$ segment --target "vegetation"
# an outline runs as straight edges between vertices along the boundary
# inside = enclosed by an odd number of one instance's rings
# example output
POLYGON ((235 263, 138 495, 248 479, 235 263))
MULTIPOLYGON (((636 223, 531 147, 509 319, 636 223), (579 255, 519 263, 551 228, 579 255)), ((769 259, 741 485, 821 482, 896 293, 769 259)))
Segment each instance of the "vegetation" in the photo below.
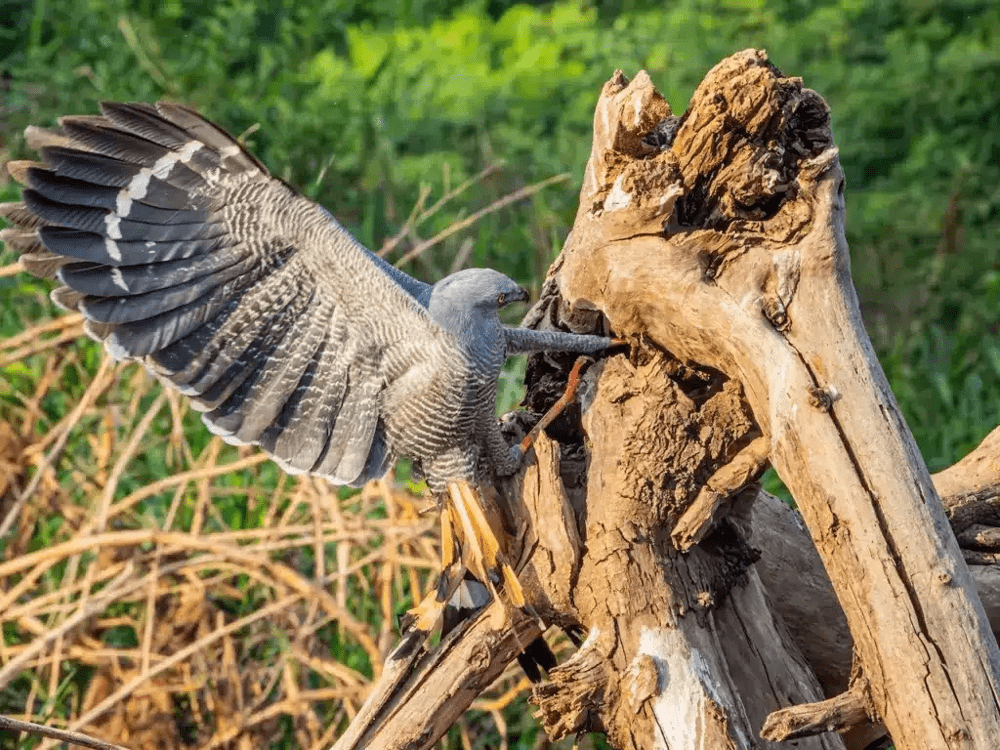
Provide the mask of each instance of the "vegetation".
MULTIPOLYGON (((855 279, 873 340, 894 391, 932 471, 955 461, 1000 422, 1000 187, 1000 6, 988 0, 681 0, 671 3, 563 0, 526 6, 501 0, 286 0, 276 3, 224 0, 210 5, 183 0, 0 0, 0 159, 27 157, 21 134, 27 124, 52 125, 59 114, 94 112, 100 99, 188 101, 237 134, 272 170, 330 208, 365 244, 398 259, 454 223, 512 193, 565 172, 570 177, 487 215, 413 257, 406 270, 432 280, 460 261, 498 268, 536 288, 573 220, 597 93, 614 69, 646 69, 678 113, 709 66, 737 49, 762 46, 776 64, 828 98, 848 184, 848 231, 855 279), (468 181, 468 187, 437 210, 427 210, 468 181)), ((98 677, 118 687, 175 646, 147 631, 185 601, 200 601, 187 643, 291 595, 316 578, 378 638, 372 650, 333 608, 317 616, 304 593, 277 618, 248 625, 215 662, 240 664, 241 689, 260 693, 237 700, 218 687, 234 673, 212 673, 215 684, 175 689, 193 674, 164 671, 165 711, 189 717, 177 743, 230 743, 246 718, 282 706, 246 730, 309 746, 345 719, 382 647, 392 642, 392 620, 423 588, 434 549, 412 502, 338 497, 316 483, 287 480, 273 465, 212 441, 198 419, 133 368, 103 368, 97 345, 67 342, 80 331, 73 319, 55 323, 45 284, 14 271, 10 251, 0 250, 0 513, 0 568, 8 596, 0 601, 4 664, 81 607, 131 561, 144 588, 120 600, 79 638, 41 651, 14 680, 0 682, 0 710, 58 723, 80 715, 98 677), (203 535, 215 544, 195 572, 157 572, 192 543, 153 537, 76 550, 61 545, 98 534, 152 528, 203 535), (60 550, 27 569, 15 561, 48 548, 60 550), (14 499, 29 485, 38 489, 23 508, 14 499), (406 543, 384 545, 391 534, 404 534, 406 543), (158 621, 146 612, 150 602, 161 608, 158 621), (191 706, 196 698, 228 709, 191 706), (245 546, 260 558, 239 560, 245 546)), ((532 746, 536 735, 521 706, 490 722, 473 719, 451 744, 532 746)), ((17 190, 0 184, 0 199, 15 199, 17 190)))

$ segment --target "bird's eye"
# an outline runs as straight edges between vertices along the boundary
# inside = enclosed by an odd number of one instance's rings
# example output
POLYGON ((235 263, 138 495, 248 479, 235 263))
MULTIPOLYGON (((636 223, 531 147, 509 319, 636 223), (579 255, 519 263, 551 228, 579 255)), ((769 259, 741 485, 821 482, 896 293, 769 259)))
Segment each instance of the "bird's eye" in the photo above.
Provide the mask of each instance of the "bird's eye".
POLYGON ((497 302, 499 306, 504 304, 506 299, 506 295, 504 293, 500 293, 497 298, 497 302))

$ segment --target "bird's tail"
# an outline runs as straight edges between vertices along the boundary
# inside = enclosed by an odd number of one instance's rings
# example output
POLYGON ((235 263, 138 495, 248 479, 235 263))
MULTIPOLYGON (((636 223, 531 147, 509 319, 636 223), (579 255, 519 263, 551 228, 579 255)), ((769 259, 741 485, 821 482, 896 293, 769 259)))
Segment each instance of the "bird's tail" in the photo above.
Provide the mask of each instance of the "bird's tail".
MULTIPOLYGON (((489 601, 489 594, 508 605, 521 609, 527 608, 525 595, 517 576, 506 558, 503 525, 496 509, 485 505, 479 492, 472 486, 463 482, 449 482, 441 513, 442 572, 434 592, 407 613, 403 626, 428 632, 436 627, 443 616, 445 607, 450 605, 454 610, 478 609, 489 601)), ((506 606, 498 609, 499 617, 506 617, 506 606)), ((495 624, 502 627, 503 619, 495 624)))
MULTIPOLYGON (((467 483, 453 483, 448 484, 448 491, 441 513, 442 571, 434 591, 406 614, 402 624, 410 647, 400 651, 408 652, 440 623, 443 637, 460 623, 496 599, 504 605, 497 608, 493 627, 503 628, 510 606, 535 616, 526 598, 517 576, 505 554, 507 537, 497 508, 467 483)), ((539 637, 523 647, 517 658, 526 675, 534 682, 541 681, 541 670, 549 671, 556 665, 556 658, 543 638, 539 637)))

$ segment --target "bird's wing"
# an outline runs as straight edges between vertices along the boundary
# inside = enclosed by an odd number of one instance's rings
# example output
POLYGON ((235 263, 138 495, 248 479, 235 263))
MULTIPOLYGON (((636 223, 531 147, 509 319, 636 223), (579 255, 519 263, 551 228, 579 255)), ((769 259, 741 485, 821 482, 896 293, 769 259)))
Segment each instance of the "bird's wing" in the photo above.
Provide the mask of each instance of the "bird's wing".
POLYGON ((119 359, 139 359, 158 376, 192 398, 211 430, 233 443, 259 443, 291 472, 312 472, 350 485, 383 474, 394 457, 380 411, 384 389, 401 382, 414 399, 422 394, 419 379, 448 369, 458 376, 466 366, 450 335, 433 322, 417 299, 428 287, 385 263, 364 248, 324 210, 275 178, 230 136, 183 105, 102 104, 103 116, 62 118, 62 133, 30 129, 29 138, 40 150, 42 163, 12 162, 10 170, 25 186, 23 202, 0 205, 0 213, 14 223, 1 237, 20 251, 27 270, 59 279, 53 300, 86 316, 86 330, 119 359))

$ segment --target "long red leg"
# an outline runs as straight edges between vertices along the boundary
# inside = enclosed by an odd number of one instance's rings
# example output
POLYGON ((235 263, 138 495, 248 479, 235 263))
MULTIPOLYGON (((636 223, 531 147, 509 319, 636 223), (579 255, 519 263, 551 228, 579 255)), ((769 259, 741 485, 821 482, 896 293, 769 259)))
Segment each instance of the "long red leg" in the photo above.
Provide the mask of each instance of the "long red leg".
POLYGON ((591 359, 585 355, 577 358, 569 375, 566 388, 562 395, 548 410, 527 436, 520 443, 521 455, 526 454, 540 433, 554 421, 565 408, 575 401, 582 367, 591 359))

